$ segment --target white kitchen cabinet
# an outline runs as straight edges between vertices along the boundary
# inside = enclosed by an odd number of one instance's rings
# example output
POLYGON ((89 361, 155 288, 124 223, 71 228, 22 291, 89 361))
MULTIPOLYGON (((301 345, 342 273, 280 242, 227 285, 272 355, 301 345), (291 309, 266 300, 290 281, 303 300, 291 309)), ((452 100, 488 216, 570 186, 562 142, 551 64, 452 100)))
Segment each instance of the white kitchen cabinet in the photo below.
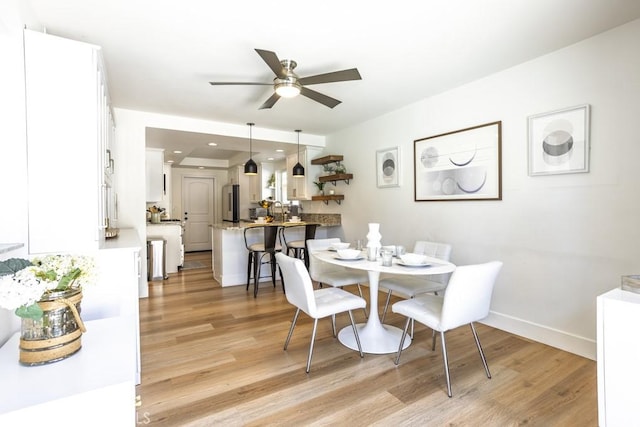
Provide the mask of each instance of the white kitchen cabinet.
POLYGON ((164 149, 146 148, 145 166, 146 186, 146 202, 160 202, 163 200, 164 186, 164 173, 163 169, 164 165, 164 149))
POLYGON ((314 186, 313 182, 318 180, 321 170, 321 166, 311 165, 311 160, 321 155, 322 148, 308 146, 300 149, 299 156, 297 151, 287 156, 286 162, 287 174, 287 200, 310 200, 314 192, 314 186), (298 160, 305 170, 305 177, 293 177, 293 168, 298 160))
POLYGON ((258 164, 258 171, 257 175, 247 175, 248 187, 248 192, 249 202, 254 203, 261 201, 263 199, 262 194, 262 180, 263 168, 262 164, 258 164))
POLYGON ((106 79, 99 47, 25 29, 24 34, 27 135, 29 230, 28 253, 75 251, 86 249, 95 249, 104 238, 104 231, 115 212, 115 190, 110 186, 115 159, 109 157, 113 128, 106 79))
POLYGON ((597 372, 598 394, 598 410, 599 426, 606 427, 629 426, 640 420, 640 406, 638 400, 637 384, 640 384, 640 333, 638 329, 640 322, 640 294, 635 293, 617 288, 597 297, 597 372))

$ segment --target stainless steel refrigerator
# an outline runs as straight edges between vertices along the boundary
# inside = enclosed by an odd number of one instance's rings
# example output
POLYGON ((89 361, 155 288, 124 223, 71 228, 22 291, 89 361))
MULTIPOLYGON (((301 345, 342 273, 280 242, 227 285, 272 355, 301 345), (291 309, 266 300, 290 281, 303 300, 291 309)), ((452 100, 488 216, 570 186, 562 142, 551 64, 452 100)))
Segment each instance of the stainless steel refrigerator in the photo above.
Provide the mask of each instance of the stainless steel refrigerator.
POLYGON ((239 214, 240 206, 240 199, 239 195, 240 191, 240 186, 237 184, 229 184, 222 187, 222 213, 223 221, 239 222, 240 218, 239 214))

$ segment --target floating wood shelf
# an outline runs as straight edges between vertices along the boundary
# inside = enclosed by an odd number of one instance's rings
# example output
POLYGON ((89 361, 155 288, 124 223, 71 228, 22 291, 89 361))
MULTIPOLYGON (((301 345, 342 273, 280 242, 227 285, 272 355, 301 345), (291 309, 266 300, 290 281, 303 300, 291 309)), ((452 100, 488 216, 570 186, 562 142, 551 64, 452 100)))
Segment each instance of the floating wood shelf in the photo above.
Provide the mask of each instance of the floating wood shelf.
POLYGON ((311 164, 314 165, 323 165, 329 163, 336 162, 340 162, 344 159, 342 155, 329 155, 320 158, 314 159, 311 160, 311 164))
POLYGON ((344 200, 344 195, 320 195, 316 196, 312 196, 312 201, 322 201, 327 205, 328 205, 330 200, 332 200, 336 202, 336 203, 340 205, 342 200, 344 200))
POLYGON ((335 186, 337 181, 344 181, 348 184, 349 184, 349 180, 353 178, 353 174, 349 173, 346 173, 342 174, 337 174, 326 176, 322 176, 318 178, 320 182, 330 182, 335 186))

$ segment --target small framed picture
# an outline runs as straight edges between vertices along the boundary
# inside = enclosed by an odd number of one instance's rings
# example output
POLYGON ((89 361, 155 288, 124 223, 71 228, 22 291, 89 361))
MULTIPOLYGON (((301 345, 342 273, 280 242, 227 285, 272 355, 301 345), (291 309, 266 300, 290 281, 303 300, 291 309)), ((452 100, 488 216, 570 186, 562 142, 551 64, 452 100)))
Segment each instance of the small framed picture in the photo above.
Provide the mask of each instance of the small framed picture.
POLYGON ((400 185, 399 177, 400 175, 400 167, 399 160, 400 150, 398 146, 380 150, 376 151, 376 171, 377 187, 383 188, 386 187, 396 187, 400 185))
POLYGON ((586 104, 536 115, 528 116, 528 172, 530 176, 573 173, 589 172, 589 157, 590 147, 589 136, 590 106, 586 104))

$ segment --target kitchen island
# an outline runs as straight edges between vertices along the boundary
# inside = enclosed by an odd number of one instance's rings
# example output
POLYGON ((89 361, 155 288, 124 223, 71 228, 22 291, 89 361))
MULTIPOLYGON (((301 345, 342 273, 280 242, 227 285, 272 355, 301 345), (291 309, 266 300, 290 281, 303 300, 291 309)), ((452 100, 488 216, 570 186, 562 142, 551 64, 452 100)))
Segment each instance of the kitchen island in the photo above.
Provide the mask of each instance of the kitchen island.
MULTIPOLYGON (((212 235, 212 265, 214 279, 220 283, 222 287, 242 285, 246 285, 247 277, 248 252, 245 245, 244 236, 244 229, 261 225, 250 222, 243 221, 236 223, 227 222, 212 224, 210 228, 212 235)), ((283 223, 279 222, 270 223, 271 226, 283 226, 289 228, 287 235, 296 240, 304 240, 304 225, 311 222, 320 224, 316 230, 316 238, 338 237, 342 231, 338 214, 337 218, 321 216, 317 222, 312 216, 307 219, 303 218, 307 222, 287 222, 283 223)), ((269 266, 264 264, 260 281, 271 280, 269 266)), ((261 232, 251 238, 259 239, 261 232)))

